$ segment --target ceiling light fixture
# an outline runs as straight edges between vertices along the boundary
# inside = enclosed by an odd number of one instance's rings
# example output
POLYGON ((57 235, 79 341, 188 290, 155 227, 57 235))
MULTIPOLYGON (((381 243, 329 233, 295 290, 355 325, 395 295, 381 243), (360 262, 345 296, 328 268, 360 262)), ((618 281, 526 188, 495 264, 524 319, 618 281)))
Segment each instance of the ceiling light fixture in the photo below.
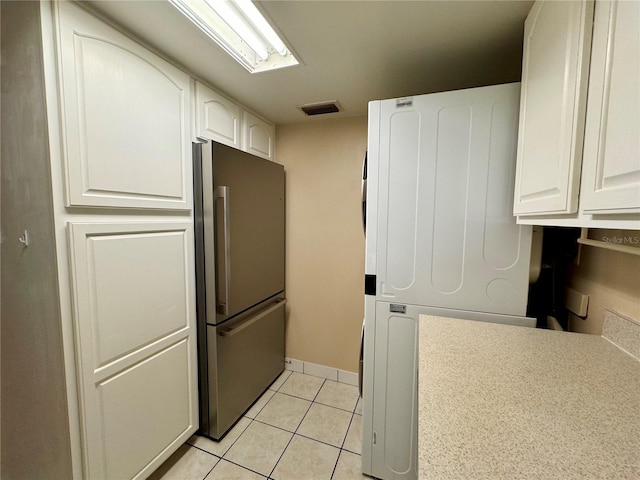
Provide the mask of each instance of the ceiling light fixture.
POLYGON ((253 25, 264 37, 279 55, 286 56, 288 49, 271 26, 257 9, 251 0, 236 0, 236 4, 242 11, 253 25))
POLYGON ((169 0, 175 7, 230 55, 250 72, 256 73, 300 64, 255 6, 251 0, 169 0))

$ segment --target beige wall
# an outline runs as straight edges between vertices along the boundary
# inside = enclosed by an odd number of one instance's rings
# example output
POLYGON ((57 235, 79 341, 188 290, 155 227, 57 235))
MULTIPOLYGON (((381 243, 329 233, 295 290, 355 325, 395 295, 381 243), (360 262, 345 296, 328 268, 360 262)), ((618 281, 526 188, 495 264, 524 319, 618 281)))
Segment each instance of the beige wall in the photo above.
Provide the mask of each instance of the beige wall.
POLYGON ((277 161, 285 166, 287 211, 286 284, 288 303, 287 311, 286 348, 288 357, 357 373, 363 310, 364 260, 364 238, 361 219, 361 169, 367 141, 367 116, 320 120, 304 124, 277 126, 276 151, 277 161))
POLYGON ((580 292, 589 295, 588 317, 584 320, 573 316, 570 326, 571 331, 601 335, 604 309, 608 309, 634 320, 640 324, 640 256, 631 255, 589 246, 582 246, 579 263, 570 273, 569 285, 580 292))

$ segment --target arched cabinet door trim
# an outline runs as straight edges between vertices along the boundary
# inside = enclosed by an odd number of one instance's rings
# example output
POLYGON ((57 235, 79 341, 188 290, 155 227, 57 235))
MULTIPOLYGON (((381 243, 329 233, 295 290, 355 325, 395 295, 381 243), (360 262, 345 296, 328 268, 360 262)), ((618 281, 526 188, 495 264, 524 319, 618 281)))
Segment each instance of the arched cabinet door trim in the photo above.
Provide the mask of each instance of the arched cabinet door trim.
POLYGON ((196 102, 196 127, 197 137, 204 140, 212 140, 240 149, 241 145, 240 140, 240 126, 241 110, 239 106, 211 89, 207 87, 199 82, 195 82, 196 102))
POLYGON ((66 204, 70 207, 104 207, 150 209, 191 210, 191 155, 189 127, 190 109, 190 80, 188 75, 76 5, 61 1, 57 8, 62 117, 66 204))
POLYGON ((268 123, 249 112, 245 111, 243 117, 243 150, 262 157, 269 160, 274 160, 274 152, 275 134, 273 125, 268 123))

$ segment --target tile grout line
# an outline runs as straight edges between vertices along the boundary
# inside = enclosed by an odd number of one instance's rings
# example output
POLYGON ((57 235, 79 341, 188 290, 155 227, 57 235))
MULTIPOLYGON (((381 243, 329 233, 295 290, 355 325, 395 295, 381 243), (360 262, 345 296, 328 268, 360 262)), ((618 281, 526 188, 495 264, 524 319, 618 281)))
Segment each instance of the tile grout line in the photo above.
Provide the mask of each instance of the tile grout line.
MULTIPOLYGON (((333 405, 327 405, 320 402, 316 400, 328 379, 325 378, 314 398, 311 402, 311 404, 309 408, 303 417, 294 434, 317 442, 326 445, 330 446, 339 450, 338 458, 334 467, 331 478, 332 478, 336 468, 342 451, 346 451, 353 454, 362 455, 344 448, 344 444, 346 441, 347 436, 352 423, 360 396, 359 395, 352 410, 348 410, 337 407, 333 405), (349 412, 351 416, 344 438, 342 439, 341 446, 337 447, 335 445, 327 443, 326 442, 297 433, 298 430, 304 419, 304 418, 314 403, 320 405, 342 411, 349 412)), ((302 398, 294 395, 290 395, 291 396, 297 398, 302 398)), ((283 394, 287 395, 289 394, 284 393, 283 394)))
POLYGON ((253 418, 254 420, 259 414, 266 406, 276 393, 280 393, 276 390, 267 389, 249 409, 247 409, 247 410, 243 416, 246 418, 252 418, 246 416, 246 413, 253 408, 258 401, 269 391, 270 391, 274 392, 269 399, 265 403, 256 413, 253 418))
POLYGON ((232 464, 245 470, 247 470, 260 476, 266 479, 268 477, 261 473, 236 462, 226 459, 221 458, 220 461, 225 461, 232 464))
POLYGON ((351 416, 347 430, 341 444, 340 448, 341 450, 344 449, 344 445, 346 441, 347 435, 348 437, 349 430, 353 422, 353 420, 355 413, 352 413, 351 416))
POLYGON ((337 469, 337 466, 339 462, 343 452, 346 451, 350 453, 355 453, 348 450, 347 451, 344 447, 345 442, 354 419, 355 414, 356 415, 355 411, 357 408, 358 403, 360 399, 359 395, 351 412, 351 418, 344 437, 340 448, 338 457, 334 466, 330 479, 333 480, 333 478, 337 469))
MULTIPOLYGON (((290 434, 299 436, 306 439, 312 440, 316 442, 342 450, 344 448, 328 443, 325 441, 302 434, 298 433, 298 430, 304 419, 304 418, 310 409, 314 402, 310 402, 310 404, 307 410, 294 431, 293 432, 282 427, 268 423, 262 420, 257 419, 253 419, 253 421, 282 431, 290 434)), ((357 454, 356 452, 351 452, 350 450, 346 450, 352 453, 357 454)), ((325 406, 327 405, 320 404, 319 405, 325 406)), ((342 443, 344 445, 344 438, 342 443)), ((346 440, 346 433, 345 438, 346 440)), ((348 428, 347 431, 348 434, 348 428)))
MULTIPOLYGON (((357 400, 355 405, 352 409, 348 409, 340 407, 319 401, 315 400, 310 400, 307 398, 292 394, 284 392, 274 391, 276 393, 294 398, 303 400, 327 407, 333 408, 339 410, 343 412, 347 412, 351 414, 362 415, 355 412, 355 410, 357 407, 357 400)), ((314 398, 317 398, 318 393, 314 398)), ((263 407, 260 411, 262 411, 263 407)))
MULTIPOLYGON (((187 442, 186 443, 191 447, 213 456, 218 459, 215 465, 207 472, 203 478, 203 480, 210 474, 221 461, 226 461, 241 468, 245 469, 265 478, 270 476, 265 476, 258 472, 223 457, 231 450, 231 449, 254 421, 257 416, 265 407, 269 402, 273 396, 273 394, 268 401, 258 410, 253 418, 247 417, 246 415, 242 416, 250 421, 246 426, 229 446, 228 448, 223 451, 221 455, 217 455, 187 442)), ((261 394, 264 395, 277 380, 277 379, 261 394)), ((279 385, 277 390, 274 390, 274 395, 284 383, 286 380, 279 385)), ((287 375, 288 380, 291 374, 287 375)), ((205 435, 204 438, 208 438, 205 435)), ((247 411, 251 409, 250 407, 247 411)))
MULTIPOLYGON (((224 456, 235 444, 238 440, 251 424, 255 420, 248 417, 242 417, 246 418, 250 421, 245 428, 240 433, 236 438, 222 454, 223 455, 217 455, 195 445, 189 444, 191 446, 198 449, 210 454, 220 459, 224 458, 224 456)), ((212 439, 206 436, 202 435, 202 437, 219 443, 220 442, 212 439)), ((238 422, 230 429, 228 433, 237 426, 238 422)))
MULTIPOLYGON (((248 424, 247 425, 231 444, 222 454, 221 459, 225 456, 238 441, 240 438, 254 421, 256 419, 248 419, 250 420, 248 424)), ((243 418, 247 418, 249 417, 245 417, 243 418)))
MULTIPOLYGON (((292 435, 289 441, 277 460, 268 477, 271 478, 273 474, 279 463, 289 447, 299 428, 314 402, 312 399, 305 412, 292 435)), ((324 384, 324 380, 318 390, 318 391, 314 397, 315 400, 320 390, 324 384)), ((291 373, 287 378, 287 381, 291 377, 291 373)), ((301 398, 296 396, 290 395, 296 398, 301 398)), ((281 429, 290 433, 292 433, 284 429, 281 429)), ((282 393, 286 395, 286 393, 282 392, 282 393)))
POLYGON ((344 448, 345 443, 356 414, 356 410, 358 405, 359 395, 354 406, 350 409, 346 409, 333 405, 323 403, 318 400, 320 393, 330 379, 301 373, 302 376, 308 375, 322 380, 316 392, 311 400, 294 394, 280 391, 280 390, 292 376, 294 372, 290 372, 285 380, 280 383, 275 390, 272 386, 268 387, 263 394, 264 395, 270 390, 273 392, 271 396, 252 418, 246 416, 248 423, 231 444, 219 455, 209 452, 203 448, 187 443, 192 447, 202 451, 217 458, 218 460, 205 476, 205 478, 211 473, 222 460, 224 460, 238 467, 251 472, 263 478, 272 479, 276 468, 291 445, 295 436, 308 439, 330 447, 336 448, 339 451, 331 473, 331 479, 335 475, 336 469, 343 452, 347 451, 353 454, 360 455, 344 448), (225 456, 233 447, 245 433, 250 426, 254 422, 274 428, 292 435, 268 475, 256 471, 248 467, 225 458, 225 456), (335 410, 350 413, 350 419, 345 433, 339 446, 298 433, 301 426, 314 404, 320 406, 337 409, 335 410), (274 398, 276 393, 309 402, 305 411, 293 432, 281 427, 276 426, 257 419, 260 414, 274 398))
POLYGON ((336 468, 337 470, 337 465, 340 459, 342 453, 342 449, 339 449, 338 457, 337 458, 332 471, 330 478, 330 480, 332 480, 335 474, 336 468))
MULTIPOLYGON (((243 430, 229 446, 221 455, 217 455, 207 451, 202 448, 195 445, 188 444, 192 447, 218 458, 218 462, 214 466, 207 474, 203 480, 207 479, 206 478, 220 461, 224 460, 237 466, 243 468, 266 478, 268 477, 263 475, 262 474, 251 469, 238 463, 232 461, 224 457, 238 441, 240 438, 255 420, 245 416, 242 418, 246 418, 250 421, 243 430)), ((205 438, 209 438, 210 437, 202 436, 205 438)))
MULTIPOLYGON (((338 459, 337 457, 330 479, 332 480, 335 474, 337 468, 338 462, 339 462, 341 457, 344 450, 344 445, 346 441, 346 439, 349 433, 349 430, 353 421, 353 415, 355 415, 355 406, 354 408, 354 412, 351 413, 351 418, 340 447, 339 446, 339 450, 338 459)), ((356 404, 357 406, 357 401, 356 404)))
POLYGON ((250 471, 266 479, 270 478, 270 475, 265 475, 250 468, 244 465, 235 462, 224 457, 231 449, 253 422, 262 423, 260 424, 269 425, 255 419, 251 419, 248 417, 244 417, 250 420, 248 424, 245 428, 229 447, 229 448, 225 450, 222 457, 219 457, 220 461, 224 460, 246 470, 250 471))
MULTIPOLYGON (((312 401, 312 403, 316 402, 316 398, 317 398, 320 392, 324 386, 327 380, 328 379, 323 379, 323 381, 320 386, 320 387, 316 393, 312 401)), ((320 378, 319 376, 318 378, 320 378)))
MULTIPOLYGON (((256 422, 274 427, 274 428, 278 428, 260 421, 261 420, 257 420, 258 415, 262 412, 275 396, 278 393, 280 393, 279 390, 290 377, 291 372, 287 377, 277 388, 274 393, 258 412, 256 414, 253 419, 251 423, 256 422)), ((270 471, 268 475, 265 476, 265 478, 270 479, 272 474, 281 458, 291 442, 293 435, 292 436, 287 443, 287 444, 280 455, 274 466, 270 471)), ((282 429, 280 430, 287 431, 282 429)))
MULTIPOLYGON (((287 444, 278 458, 271 470, 268 476, 269 479, 271 479, 274 472, 285 453, 289 447, 295 435, 295 433, 294 433, 290 435, 292 436, 291 437, 287 443, 287 444)), ((290 433, 292 432, 287 432, 290 433)))
MULTIPOLYGON (((325 405, 319 402, 315 402, 320 392, 326 383, 327 379, 324 379, 324 380, 313 400, 309 409, 311 408, 311 407, 314 403, 325 406, 333 408, 337 408, 327 405, 325 405)), ((339 461, 342 450, 342 448, 338 446, 338 455, 334 464, 330 478, 331 479, 333 479, 337 465, 338 461, 339 461)), ((317 441, 326 445, 329 445, 335 448, 337 448, 333 445, 331 445, 316 439, 310 439, 316 441, 317 441)), ((344 440, 346 439, 346 435, 348 434, 348 430, 351 423, 351 420, 348 427, 347 426, 347 430, 345 433, 345 439, 343 439, 342 444, 344 444, 344 440)), ((299 435, 307 438, 309 438, 303 435, 299 435)), ((343 410, 338 408, 336 409, 340 410, 345 411, 343 410)), ((301 420, 300 425, 303 424, 301 420)), ((304 421, 304 416, 303 419, 304 421)))
POLYGON ((221 460, 219 457, 218 460, 215 464, 205 475, 202 480, 206 480, 206 477, 211 473, 221 460))

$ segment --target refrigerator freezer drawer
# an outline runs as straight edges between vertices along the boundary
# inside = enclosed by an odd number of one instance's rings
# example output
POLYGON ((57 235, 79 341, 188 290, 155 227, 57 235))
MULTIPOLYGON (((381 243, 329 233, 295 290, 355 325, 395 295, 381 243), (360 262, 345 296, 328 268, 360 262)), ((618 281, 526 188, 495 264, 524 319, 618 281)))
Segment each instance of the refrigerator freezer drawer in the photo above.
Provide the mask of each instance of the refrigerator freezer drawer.
POLYGON ((284 369, 284 325, 286 300, 280 299, 270 303, 250 316, 227 322, 219 326, 207 325, 209 369, 209 392, 208 425, 209 431, 204 433, 215 439, 220 439, 280 374, 284 369))

